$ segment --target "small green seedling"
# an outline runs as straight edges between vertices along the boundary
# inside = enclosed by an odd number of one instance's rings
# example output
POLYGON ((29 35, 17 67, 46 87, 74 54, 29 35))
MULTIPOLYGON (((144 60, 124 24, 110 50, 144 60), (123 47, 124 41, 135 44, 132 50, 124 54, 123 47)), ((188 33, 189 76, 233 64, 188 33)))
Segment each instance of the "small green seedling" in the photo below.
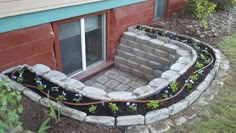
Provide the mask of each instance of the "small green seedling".
POLYGON ((173 92, 175 92, 179 89, 178 88, 176 81, 175 81, 171 83, 168 88, 173 92))
POLYGON ((187 90, 188 89, 192 89, 192 84, 193 83, 190 82, 186 83, 187 90))
POLYGON ((158 101, 150 100, 146 105, 148 109, 156 109, 160 106, 160 102, 158 101))
POLYGON ((46 88, 46 85, 42 85, 40 84, 36 86, 38 89, 43 90, 46 88))
POLYGON ((169 98, 168 97, 168 95, 166 94, 162 94, 162 98, 165 99, 169 98))
POLYGON ((97 106, 95 105, 91 105, 88 110, 90 113, 95 113, 97 108, 97 106))
POLYGON ((195 81, 198 79, 199 75, 198 73, 195 74, 190 77, 190 80, 195 81))
POLYGON ((75 98, 72 100, 76 103, 81 103, 79 102, 83 99, 81 98, 75 98))
POLYGON ((65 101, 66 99, 66 97, 62 95, 59 95, 55 98, 59 101, 65 101))
POLYGON ((206 65, 210 64, 211 60, 209 57, 208 59, 205 59, 204 61, 205 66, 206 65))
POLYGON ((197 61, 195 65, 195 68, 199 69, 203 68, 204 65, 201 63, 197 61))
POLYGON ((19 83, 23 83, 24 79, 22 76, 18 76, 20 77, 17 77, 16 81, 19 83))
POLYGON ((120 109, 117 107, 117 104, 113 103, 109 103, 108 106, 114 114, 115 113, 120 109))
POLYGON ((200 54, 200 59, 205 60, 206 58, 207 57, 203 54, 200 54))

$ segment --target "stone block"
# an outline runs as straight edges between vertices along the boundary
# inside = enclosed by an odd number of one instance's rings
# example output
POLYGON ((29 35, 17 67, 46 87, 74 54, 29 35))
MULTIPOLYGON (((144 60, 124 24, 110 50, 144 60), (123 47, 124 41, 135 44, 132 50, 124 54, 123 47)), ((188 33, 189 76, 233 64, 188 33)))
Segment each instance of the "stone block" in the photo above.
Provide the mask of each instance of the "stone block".
POLYGON ((143 51, 139 49, 135 48, 133 48, 132 51, 133 54, 139 57, 145 57, 145 54, 147 54, 143 51))
POLYGON ((124 52, 125 56, 126 59, 129 60, 134 61, 136 58, 136 56, 130 53, 124 52))
POLYGON ((126 59, 127 59, 127 57, 125 53, 125 52, 118 49, 117 50, 117 54, 118 56, 123 58, 126 59))
POLYGON ((159 61, 158 59, 159 63, 161 63, 163 65, 170 66, 172 64, 168 59, 161 57, 159 57, 159 61))
POLYGON ((133 81, 132 81, 128 83, 128 87, 129 86, 133 88, 137 88, 143 86, 143 85, 137 82, 133 81))
POLYGON ((116 119, 116 125, 119 126, 128 126, 135 125, 144 124, 144 116, 140 115, 131 115, 133 116, 129 115, 131 116, 118 116, 116 119))
POLYGON ((15 66, 7 69, 1 72, 1 73, 5 74, 10 73, 17 70, 21 68, 23 68, 23 66, 19 65, 17 66, 15 66))
POLYGON ((128 40, 123 37, 121 37, 120 42, 121 43, 125 45, 128 45, 128 40))
POLYGON ((164 48, 169 50, 167 51, 172 54, 175 54, 177 49, 180 47, 178 46, 173 44, 167 43, 168 44, 164 44, 164 48))
POLYGON ((123 35, 123 37, 129 40, 131 40, 135 41, 137 34, 133 32, 124 32, 123 35))
POLYGON ((157 56, 151 53, 146 53, 145 58, 149 60, 155 61, 156 62, 160 62, 160 57, 157 56))
POLYGON ((173 115, 185 109, 185 107, 186 109, 188 105, 188 101, 186 100, 182 100, 174 104, 169 107, 168 108, 171 116, 172 115, 173 115))
POLYGON ((164 42, 156 39, 151 39, 149 43, 149 46, 155 49, 160 49, 164 44, 164 42))
POLYGON ((66 88, 68 90, 76 93, 81 92, 81 91, 85 86, 83 83, 75 79, 69 78, 65 79, 67 80, 63 80, 64 85, 66 88))
POLYGON ((51 70, 48 66, 41 64, 37 64, 32 67, 32 69, 36 72, 41 74, 44 73, 49 72, 51 70))
POLYGON ((140 44, 134 41, 131 41, 129 40, 127 45, 133 48, 137 48, 140 47, 140 44))
POLYGON ((29 98, 33 101, 38 103, 39 101, 42 97, 36 93, 30 90, 25 90, 24 89, 23 94, 29 98))
POLYGON ((132 99, 136 99, 136 96, 133 96, 133 94, 129 92, 121 91, 117 92, 114 92, 108 93, 108 97, 109 97, 114 100, 123 100, 132 99))
POLYGON ((168 80, 167 80, 163 78, 157 78, 155 79, 154 79, 151 81, 149 83, 150 86, 155 88, 161 86, 163 84, 168 84, 169 83, 168 80))
POLYGON ((139 64, 133 61, 129 61, 128 60, 127 65, 132 68, 137 68, 135 69, 139 68, 139 64))
POLYGON ((138 77, 142 77, 141 78, 145 77, 145 76, 144 72, 141 71, 137 69, 132 69, 132 74, 138 77))
POLYGON ((99 77, 95 80, 98 82, 102 84, 106 83, 109 79, 107 78, 109 77, 103 75, 99 77))
POLYGON ((75 120, 84 121, 86 116, 87 116, 87 114, 78 110, 73 109, 65 106, 64 105, 61 109, 61 114, 68 117, 75 119, 75 120))
POLYGON ((136 62, 140 64, 144 64, 144 65, 149 63, 149 60, 145 58, 141 57, 136 57, 136 62))
POLYGON ((171 63, 172 64, 176 62, 176 60, 177 60, 175 55, 169 54, 168 59, 171 63))
POLYGON ((149 131, 148 127, 144 126, 129 126, 127 130, 128 133, 149 133, 149 131))
POLYGON ((127 64, 127 59, 120 57, 116 55, 114 58, 115 62, 121 64, 125 64, 123 65, 127 64))
POLYGON ((154 49, 153 48, 146 45, 143 45, 142 49, 146 52, 149 53, 153 53, 154 49))
POLYGON ((196 91, 190 92, 192 93, 185 98, 188 102, 188 105, 190 105, 196 100, 198 100, 196 99, 200 96, 200 92, 198 90, 194 90, 196 91))
POLYGON ((163 72, 164 71, 158 70, 154 70, 153 73, 153 75, 157 77, 161 77, 161 76, 163 72))
POLYGON ((131 52, 132 48, 128 46, 123 44, 119 44, 118 48, 122 51, 129 52, 131 52))
POLYGON ((65 74, 58 71, 53 70, 47 73, 43 74, 43 76, 49 80, 51 79, 58 80, 66 79, 67 77, 65 74))
POLYGON ((163 65, 158 62, 152 61, 150 59, 148 66, 149 66, 154 69, 160 69, 158 70, 162 69, 163 65))
POLYGON ((165 71, 162 75, 161 77, 167 79, 172 79, 170 78, 178 76, 180 75, 176 72, 171 70, 167 70, 169 71, 165 71))
POLYGON ((170 69, 170 67, 165 65, 166 66, 163 66, 162 70, 165 71, 171 70, 170 69))
POLYGON ((169 118, 170 114, 168 109, 167 108, 163 108, 163 109, 156 110, 149 112, 145 115, 145 124, 149 124, 159 121, 169 118))
POLYGON ((192 60, 191 56, 183 56, 185 57, 180 57, 177 61, 178 63, 185 64, 189 64, 192 60))
POLYGON ((149 67, 145 65, 140 65, 139 68, 141 70, 145 73, 148 74, 152 74, 153 72, 153 68, 149 67))
POLYGON ((198 85, 197 89, 200 93, 201 95, 202 93, 203 92, 204 92, 209 85, 209 82, 207 81, 202 81, 204 82, 200 83, 200 85, 198 85))
POLYGON ((131 68, 129 66, 125 65, 119 64, 119 68, 123 71, 130 73, 131 72, 131 68))
POLYGON ((93 84, 93 87, 98 88, 102 90, 107 90, 105 89, 109 88, 104 85, 100 83, 96 82, 93 84))
POLYGON ((139 35, 137 36, 136 37, 136 42, 137 42, 144 45, 149 43, 150 37, 149 37, 145 35, 139 35))
POLYGON ((155 76, 151 74, 145 74, 145 79, 149 81, 155 78, 155 76))
POLYGON ((104 85, 112 89, 113 88, 115 88, 119 83, 119 82, 115 80, 111 80, 106 83, 104 85))
POLYGON ((187 51, 181 48, 178 48, 176 52, 176 54, 178 57, 183 56, 190 56, 191 54, 187 51))
POLYGON ((40 104, 46 107, 49 107, 50 105, 51 104, 55 110, 57 110, 61 108, 63 106, 57 102, 56 102, 44 97, 45 98, 41 98, 39 101, 40 104))
POLYGON ((165 43, 169 43, 170 41, 170 39, 165 37, 159 36, 157 36, 157 39, 164 42, 165 43))
POLYGON ((105 91, 94 87, 90 87, 86 86, 83 90, 82 93, 87 96, 90 97, 96 98, 100 98, 105 95, 106 95, 106 92, 105 91))
POLYGON ((180 72, 182 69, 186 67, 186 65, 178 63, 173 64, 170 68, 172 70, 176 72, 180 72))
POLYGON ((169 54, 168 52, 165 52, 159 49, 154 49, 154 53, 153 51, 154 55, 161 57, 167 58, 169 54))
POLYGON ((140 87, 134 90, 133 93, 134 94, 138 97, 143 97, 151 94, 154 93, 154 89, 152 87, 148 86, 144 86, 140 87))
POLYGON ((87 122, 89 122, 99 124, 103 124, 109 126, 114 126, 115 124, 115 118, 114 117, 106 116, 94 116, 90 115, 92 116, 87 116, 85 120, 87 122))

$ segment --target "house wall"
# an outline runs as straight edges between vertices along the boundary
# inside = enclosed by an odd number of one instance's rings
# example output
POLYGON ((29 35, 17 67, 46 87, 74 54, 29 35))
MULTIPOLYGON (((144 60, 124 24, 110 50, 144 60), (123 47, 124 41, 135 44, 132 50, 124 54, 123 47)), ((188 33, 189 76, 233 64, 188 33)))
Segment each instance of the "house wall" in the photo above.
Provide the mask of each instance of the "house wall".
POLYGON ((120 7, 118 8, 112 9, 110 13, 110 45, 111 53, 111 57, 112 59, 116 51, 116 48, 119 43, 119 41, 123 32, 126 31, 129 26, 139 24, 152 24, 154 9, 154 0, 148 0, 148 1, 135 4, 127 6, 120 7))
POLYGON ((50 67, 55 69, 56 68, 56 64, 55 60, 53 47, 54 41, 54 34, 53 32, 50 24, 42 24, 44 25, 40 25, 28 28, 13 31, 0 34, 0 71, 1 71, 10 67, 22 64, 26 64, 33 65, 39 63, 41 63, 50 66, 50 67))
POLYGON ((167 8, 166 13, 166 17, 170 17, 174 12, 180 12, 183 5, 184 5, 185 1, 186 0, 168 0, 167 8))

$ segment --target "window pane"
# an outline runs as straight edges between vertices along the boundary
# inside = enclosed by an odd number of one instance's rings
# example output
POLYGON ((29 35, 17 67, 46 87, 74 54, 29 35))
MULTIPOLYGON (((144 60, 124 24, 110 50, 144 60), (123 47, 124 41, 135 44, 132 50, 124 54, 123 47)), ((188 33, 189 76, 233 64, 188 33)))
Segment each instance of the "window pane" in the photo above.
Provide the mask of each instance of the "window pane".
POLYGON ((166 0, 155 0, 155 8, 154 13, 155 11, 154 16, 155 20, 156 19, 164 16, 165 15, 166 5, 166 0))
POLYGON ((82 70, 82 64, 81 45, 81 40, 80 25, 80 21, 78 20, 76 21, 75 21, 59 25, 59 34, 60 48, 62 65, 62 69, 63 73, 67 74, 67 75, 79 70, 82 70))
POLYGON ((94 16, 86 18, 85 19, 85 33, 86 55, 86 60, 87 66, 91 65, 98 62, 99 61, 103 60, 104 49, 103 40, 103 33, 104 29, 103 22, 104 24, 102 15, 97 15, 99 16, 94 16))

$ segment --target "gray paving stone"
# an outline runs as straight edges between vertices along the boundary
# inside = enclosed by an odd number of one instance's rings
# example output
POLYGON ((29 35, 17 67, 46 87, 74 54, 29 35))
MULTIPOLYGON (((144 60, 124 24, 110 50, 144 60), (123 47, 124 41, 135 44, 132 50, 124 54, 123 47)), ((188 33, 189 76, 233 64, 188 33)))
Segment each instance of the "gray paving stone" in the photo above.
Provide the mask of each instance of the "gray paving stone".
POLYGON ((106 92, 105 91, 94 87, 90 87, 86 86, 83 90, 82 93, 87 96, 90 97, 96 98, 100 98, 105 95, 106 95, 106 92))
POLYGON ((177 52, 175 51, 180 47, 178 46, 173 44, 167 43, 168 44, 164 44, 164 48, 165 46, 168 50, 168 52, 173 54, 177 52))
POLYGON ((119 82, 115 80, 111 80, 106 83, 104 85, 108 87, 113 89, 114 88, 119 84, 119 82))
POLYGON ((134 81, 130 81, 132 82, 128 83, 128 87, 129 86, 133 88, 137 88, 143 86, 139 83, 134 81))
POLYGON ((134 90, 133 93, 134 94, 139 97, 146 96, 151 94, 154 93, 154 89, 152 87, 148 86, 144 86, 140 87, 134 90))
POLYGON ((108 93, 108 97, 109 97, 115 100, 119 100, 124 99, 122 100, 129 99, 135 99, 136 97, 131 94, 133 93, 122 91, 118 91, 120 92, 112 92, 108 93))
POLYGON ((149 129, 151 133, 162 133, 166 132, 171 128, 170 125, 165 122, 162 121, 160 122, 149 125, 148 126, 149 129))
POLYGON ((67 78, 67 76, 65 74, 58 71, 53 70, 49 72, 42 75, 48 79, 61 80, 67 78))
POLYGON ((86 82, 85 80, 85 84, 88 86, 92 86, 96 83, 95 82, 91 80, 87 80, 86 82))
POLYGON ((149 131, 147 127, 145 126, 129 126, 127 130, 127 133, 149 133, 149 131))
POLYGON ((102 84, 106 83, 109 79, 108 80, 107 76, 103 76, 105 75, 99 77, 95 80, 98 82, 102 84))
POLYGON ((100 89, 105 90, 106 90, 107 88, 109 88, 104 85, 100 83, 96 82, 93 86, 100 89))
POLYGON ((113 89, 116 91, 124 91, 128 89, 130 87, 128 86, 123 84, 119 84, 118 86, 113 89))
POLYGON ((184 100, 180 101, 174 104, 169 107, 168 108, 171 116, 172 115, 173 115, 181 111, 186 108, 187 108, 188 104, 188 101, 187 100, 184 100))
POLYGON ((128 116, 118 116, 116 119, 116 125, 121 126, 128 126, 135 125, 144 124, 144 116, 142 115, 132 115, 128 116))
POLYGON ((127 78, 123 76, 120 76, 115 79, 123 84, 126 84, 130 82, 130 79, 127 78))
POLYGON ((110 78, 114 79, 118 77, 119 76, 118 72, 115 72, 110 70, 110 71, 105 72, 105 74, 104 75, 110 78))
POLYGON ((61 114, 65 116, 67 116, 74 119, 81 121, 84 121, 86 116, 87 116, 87 114, 78 110, 73 109, 65 106, 64 105, 61 109, 61 114))
POLYGON ((169 110, 166 108, 162 109, 160 109, 148 112, 145 116, 145 124, 150 124, 158 121, 163 120, 168 118, 170 114, 169 115, 169 110))
POLYGON ((110 126, 114 126, 115 124, 115 118, 114 117, 106 116, 87 116, 85 120, 87 122, 95 123, 100 124, 102 124, 110 126))

